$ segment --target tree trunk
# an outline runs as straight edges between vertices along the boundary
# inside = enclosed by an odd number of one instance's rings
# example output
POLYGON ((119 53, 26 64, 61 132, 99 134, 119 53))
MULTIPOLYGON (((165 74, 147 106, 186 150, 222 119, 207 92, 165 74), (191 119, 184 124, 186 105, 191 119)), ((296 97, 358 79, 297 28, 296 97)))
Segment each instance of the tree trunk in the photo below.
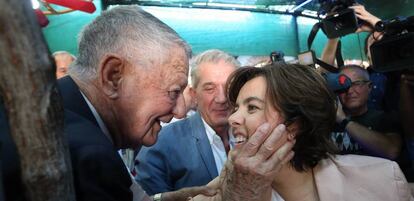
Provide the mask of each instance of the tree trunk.
POLYGON ((0 0, 0 92, 3 96, 10 126, 10 131, 17 147, 21 162, 22 178, 26 200, 38 201, 67 200, 75 200, 75 196, 68 147, 63 135, 63 111, 62 102, 56 87, 55 70, 46 44, 29 0, 0 0))

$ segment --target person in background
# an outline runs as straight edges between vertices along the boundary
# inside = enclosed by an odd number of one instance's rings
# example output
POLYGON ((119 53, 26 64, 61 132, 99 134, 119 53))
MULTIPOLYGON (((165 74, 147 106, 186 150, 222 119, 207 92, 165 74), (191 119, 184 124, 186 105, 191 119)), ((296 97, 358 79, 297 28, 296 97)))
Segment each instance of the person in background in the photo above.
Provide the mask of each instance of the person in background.
POLYGON ((368 72, 360 66, 349 65, 341 68, 340 72, 350 78, 352 85, 347 91, 339 94, 340 103, 338 105, 336 118, 337 126, 332 136, 334 142, 336 142, 342 154, 356 154, 376 156, 395 160, 399 155, 402 143, 400 134, 401 130, 399 124, 396 120, 397 118, 390 116, 384 112, 368 108, 368 97, 372 87, 368 72))
MULTIPOLYGON (((333 139, 339 146, 343 153, 365 154, 379 156, 389 158, 397 161, 405 174, 408 181, 414 182, 414 175, 413 171, 414 163, 414 151, 412 130, 414 129, 409 117, 413 100, 408 97, 412 90, 404 81, 401 82, 398 80, 411 77, 412 72, 407 71, 403 72, 399 71, 394 72, 382 73, 376 72, 375 67, 371 66, 367 68, 369 75, 368 77, 369 81, 357 88, 362 89, 363 93, 368 93, 368 99, 366 104, 359 104, 363 106, 367 105, 367 111, 371 111, 366 114, 352 118, 350 114, 346 114, 347 107, 344 104, 345 113, 338 111, 337 121, 339 125, 333 135, 333 139), (351 132, 346 131, 344 125, 352 119, 365 127, 384 134, 389 131, 400 134, 397 141, 397 135, 366 135, 373 132, 357 132, 352 125, 351 132), (373 116, 373 111, 378 114, 373 116), (404 97, 402 100, 399 96, 404 97), (400 87, 402 91, 400 94, 400 87)), ((371 58, 370 47, 373 43, 382 39, 384 33, 375 31, 374 26, 382 20, 371 14, 361 5, 356 5, 351 7, 355 12, 357 17, 364 21, 356 32, 369 32, 365 42, 365 52, 370 64, 372 64, 371 58)), ((322 54, 322 60, 330 64, 334 65, 336 47, 338 43, 338 39, 329 39, 322 54)), ((366 94, 357 93, 354 89, 353 96, 365 97, 366 94)), ((363 75, 359 75, 360 78, 366 78, 366 73, 362 72, 363 75)))
POLYGON ((76 57, 73 55, 66 51, 57 51, 52 54, 52 55, 55 61, 56 67, 56 78, 58 79, 62 77, 67 75, 68 69, 72 62, 76 60, 76 57))
POLYGON ((170 124, 161 130, 158 141, 154 146, 142 148, 137 158, 137 170, 138 174, 136 178, 146 192, 152 195, 154 194, 177 190, 184 187, 199 186, 206 184, 216 177, 217 177, 227 159, 227 154, 232 146, 231 143, 232 137, 227 120, 230 114, 230 110, 226 96, 225 90, 225 86, 227 79, 234 70, 240 66, 239 62, 232 56, 220 50, 212 49, 203 52, 191 59, 190 63, 192 87, 188 89, 190 94, 197 106, 196 113, 188 118, 170 124))

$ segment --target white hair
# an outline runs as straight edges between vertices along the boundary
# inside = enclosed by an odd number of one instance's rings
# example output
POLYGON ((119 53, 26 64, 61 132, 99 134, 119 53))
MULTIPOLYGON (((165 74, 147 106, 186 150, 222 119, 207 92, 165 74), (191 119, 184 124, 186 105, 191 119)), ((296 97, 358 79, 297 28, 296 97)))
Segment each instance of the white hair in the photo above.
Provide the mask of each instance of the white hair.
POLYGON ((51 55, 54 57, 56 57, 58 55, 67 55, 71 57, 73 59, 71 60, 76 60, 76 56, 75 56, 72 54, 66 51, 56 51, 51 55))
POLYGON ((240 62, 236 60, 233 56, 223 51, 216 49, 210 49, 199 54, 190 60, 190 62, 191 74, 190 72, 192 87, 196 88, 199 82, 198 70, 199 66, 203 63, 217 63, 221 61, 224 61, 225 63, 232 64, 235 68, 239 68, 240 66, 240 62))
POLYGON ((120 54, 130 59, 134 59, 144 66, 148 66, 153 61, 163 61, 168 58, 172 47, 180 47, 184 49, 189 59, 191 55, 191 49, 183 39, 171 28, 152 15, 146 12, 136 5, 129 5, 127 6, 118 6, 104 12, 93 21, 84 27, 78 38, 79 56, 72 68, 69 69, 69 74, 79 78, 85 81, 94 79, 97 75, 97 70, 101 57, 109 53, 120 54))

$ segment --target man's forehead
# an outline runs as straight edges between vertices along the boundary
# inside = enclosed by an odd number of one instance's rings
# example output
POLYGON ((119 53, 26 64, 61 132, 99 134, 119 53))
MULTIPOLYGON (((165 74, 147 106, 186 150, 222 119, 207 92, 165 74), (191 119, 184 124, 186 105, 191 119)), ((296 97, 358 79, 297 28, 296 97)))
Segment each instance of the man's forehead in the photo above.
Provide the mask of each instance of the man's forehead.
POLYGON ((351 78, 364 78, 364 73, 363 69, 346 69, 341 72, 351 78))

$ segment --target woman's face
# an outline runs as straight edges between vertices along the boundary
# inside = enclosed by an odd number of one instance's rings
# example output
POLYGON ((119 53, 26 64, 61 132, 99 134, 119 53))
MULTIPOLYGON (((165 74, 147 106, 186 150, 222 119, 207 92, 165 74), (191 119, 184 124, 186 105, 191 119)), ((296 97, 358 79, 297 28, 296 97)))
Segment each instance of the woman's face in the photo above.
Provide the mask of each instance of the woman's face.
POLYGON ((272 129, 284 121, 280 113, 271 105, 269 100, 266 97, 266 92, 267 86, 265 78, 260 76, 250 80, 244 84, 239 93, 237 98, 236 103, 233 114, 229 118, 229 123, 233 130, 234 137, 236 138, 236 143, 242 143, 246 141, 256 130, 259 126, 266 122, 270 123, 272 129))

